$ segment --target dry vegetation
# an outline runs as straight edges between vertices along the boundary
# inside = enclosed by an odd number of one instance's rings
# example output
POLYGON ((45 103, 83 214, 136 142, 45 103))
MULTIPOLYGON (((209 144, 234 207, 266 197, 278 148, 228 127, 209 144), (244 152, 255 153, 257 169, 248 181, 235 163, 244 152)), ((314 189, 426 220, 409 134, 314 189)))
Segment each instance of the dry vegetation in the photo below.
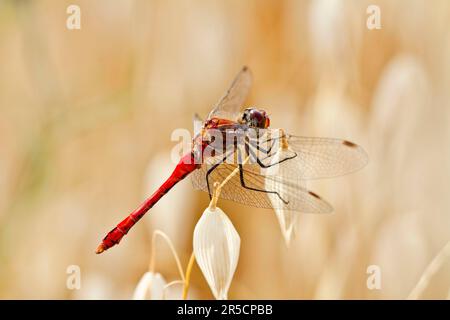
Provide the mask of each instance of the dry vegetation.
MULTIPOLYGON (((334 215, 301 215, 292 247, 286 249, 275 215, 268 210, 256 209, 224 201, 221 206, 233 222, 241 237, 241 256, 228 298, 407 298, 428 265, 450 239, 450 105, 450 2, 445 0, 389 1, 156 1, 76 1, 82 11, 82 30, 70 31, 65 28, 66 7, 74 1, 9 1, 0 1, 0 298, 131 298, 135 285, 148 266, 152 231, 158 228, 169 234, 185 266, 192 252, 192 233, 196 221, 208 204, 207 194, 192 190, 189 180, 178 185, 135 228, 121 244, 99 257, 93 253, 102 236, 158 185, 172 169, 170 133, 176 128, 190 128, 193 112, 205 115, 243 63, 251 66, 256 80, 248 104, 268 109, 273 127, 282 127, 294 134, 345 138, 363 145, 370 156, 370 164, 357 174, 312 183, 308 185, 335 206, 334 215), (82 290, 72 291, 66 289, 66 267, 74 263, 82 267, 82 290), (366 28, 366 7, 377 2, 382 12, 382 30, 370 31, 366 28), (382 273, 382 289, 370 291, 366 286, 368 265, 380 265, 382 273)), ((444 259, 420 294, 421 298, 447 298, 450 293, 450 261, 444 259)), ((158 250, 158 270, 169 282, 177 277, 177 268, 167 247, 158 250)), ((191 281, 191 297, 212 298, 205 280, 195 266, 191 281)))

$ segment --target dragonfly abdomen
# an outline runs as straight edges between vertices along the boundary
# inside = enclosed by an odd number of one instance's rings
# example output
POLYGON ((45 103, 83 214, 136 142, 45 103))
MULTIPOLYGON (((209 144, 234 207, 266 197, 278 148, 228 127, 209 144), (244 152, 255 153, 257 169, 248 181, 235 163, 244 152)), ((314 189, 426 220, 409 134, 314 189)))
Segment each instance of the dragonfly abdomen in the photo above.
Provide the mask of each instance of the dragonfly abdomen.
POLYGON ((174 186, 188 175, 199 167, 199 165, 195 163, 194 154, 191 152, 182 157, 170 177, 148 198, 140 206, 108 233, 96 250, 96 253, 101 253, 106 250, 119 243, 121 240, 128 232, 145 214, 149 210, 174 186))

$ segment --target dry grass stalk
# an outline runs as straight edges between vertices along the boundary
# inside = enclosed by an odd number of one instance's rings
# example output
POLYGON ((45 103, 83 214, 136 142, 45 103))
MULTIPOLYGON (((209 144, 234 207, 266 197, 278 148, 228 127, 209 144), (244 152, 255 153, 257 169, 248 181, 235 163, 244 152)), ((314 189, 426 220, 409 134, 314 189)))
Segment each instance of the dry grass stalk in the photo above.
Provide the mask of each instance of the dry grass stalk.
POLYGON ((428 286, 430 282, 433 277, 450 257, 450 240, 439 253, 435 257, 430 263, 425 270, 416 286, 414 288, 409 295, 407 299, 410 300, 414 300, 418 299, 423 293, 428 286))

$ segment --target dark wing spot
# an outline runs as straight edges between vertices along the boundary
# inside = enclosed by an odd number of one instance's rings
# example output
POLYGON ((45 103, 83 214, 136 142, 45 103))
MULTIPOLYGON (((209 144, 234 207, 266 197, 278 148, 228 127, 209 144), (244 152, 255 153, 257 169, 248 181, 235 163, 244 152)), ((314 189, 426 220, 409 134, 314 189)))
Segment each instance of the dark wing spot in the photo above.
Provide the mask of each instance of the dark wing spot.
POLYGON ((311 191, 308 191, 309 194, 318 199, 321 199, 320 196, 311 191))
POLYGON ((342 143, 343 145, 353 148, 357 147, 357 146, 356 144, 346 140, 345 139, 342 143))

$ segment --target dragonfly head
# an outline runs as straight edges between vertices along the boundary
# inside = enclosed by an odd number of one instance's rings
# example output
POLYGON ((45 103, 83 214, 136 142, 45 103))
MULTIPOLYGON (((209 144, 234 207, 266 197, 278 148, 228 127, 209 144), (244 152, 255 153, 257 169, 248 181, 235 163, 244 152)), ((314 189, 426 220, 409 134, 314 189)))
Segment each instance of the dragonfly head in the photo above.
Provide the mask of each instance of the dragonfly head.
POLYGON ((244 123, 252 127, 264 129, 268 128, 270 124, 270 120, 266 112, 266 111, 260 109, 252 108, 249 108, 245 109, 240 120, 241 123, 244 123))

